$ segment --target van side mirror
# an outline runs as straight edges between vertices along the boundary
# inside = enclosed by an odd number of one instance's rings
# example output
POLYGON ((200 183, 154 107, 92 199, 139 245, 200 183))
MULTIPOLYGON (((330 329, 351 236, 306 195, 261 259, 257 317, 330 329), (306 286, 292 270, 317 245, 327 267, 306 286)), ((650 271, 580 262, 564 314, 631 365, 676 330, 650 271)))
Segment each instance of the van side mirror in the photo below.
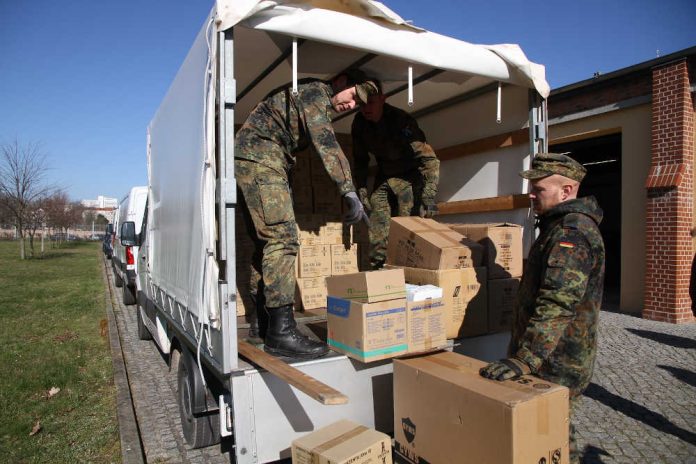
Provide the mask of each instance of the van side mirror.
POLYGON ((126 246, 138 246, 137 237, 135 231, 135 223, 132 221, 128 221, 121 224, 121 230, 120 239, 121 245, 126 246))

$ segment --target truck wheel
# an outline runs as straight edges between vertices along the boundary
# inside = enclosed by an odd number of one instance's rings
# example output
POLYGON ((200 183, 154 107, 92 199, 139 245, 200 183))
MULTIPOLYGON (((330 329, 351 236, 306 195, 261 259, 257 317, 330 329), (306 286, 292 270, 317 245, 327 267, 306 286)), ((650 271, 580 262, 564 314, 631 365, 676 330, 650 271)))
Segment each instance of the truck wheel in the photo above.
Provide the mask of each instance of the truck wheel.
POLYGON ((193 448, 202 448, 216 443, 220 440, 219 427, 219 418, 217 413, 211 414, 206 413, 194 414, 194 404, 196 391, 206 387, 201 386, 200 374, 195 360, 188 350, 184 349, 179 359, 178 376, 178 399, 180 414, 184 435, 189 445, 193 448))
POLYGON ((138 305, 137 312, 137 320, 138 336, 140 340, 151 340, 152 336, 144 323, 143 318, 143 311, 138 305))
POLYGON ((123 286, 124 283, 123 280, 119 274, 114 270, 114 285, 119 288, 123 286))
POLYGON ((130 287, 128 285, 122 284, 122 296, 124 305, 133 305, 136 303, 136 299, 134 293, 130 287))

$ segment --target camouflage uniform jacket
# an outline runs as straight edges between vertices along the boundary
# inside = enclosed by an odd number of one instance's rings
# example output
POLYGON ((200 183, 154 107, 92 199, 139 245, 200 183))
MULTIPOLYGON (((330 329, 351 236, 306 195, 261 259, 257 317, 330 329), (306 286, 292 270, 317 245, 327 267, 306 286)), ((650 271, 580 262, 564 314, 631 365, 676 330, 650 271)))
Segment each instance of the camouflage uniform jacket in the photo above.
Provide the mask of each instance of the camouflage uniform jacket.
POLYGON ((235 148, 235 158, 250 160, 271 168, 282 174, 286 175, 295 163, 295 153, 306 149, 311 143, 319 156, 332 180, 336 183, 341 194, 354 191, 349 163, 337 141, 332 125, 331 115, 333 111, 330 100, 333 95, 331 84, 315 79, 303 79, 298 84, 298 95, 294 96, 290 88, 286 86, 272 92, 254 108, 241 128, 237 132, 235 148))
POLYGON ((522 360, 530 366, 532 372, 547 380, 567 386, 571 391, 572 398, 586 389, 592 375, 597 345, 597 326, 603 291, 605 254, 603 240, 598 227, 603 215, 593 196, 563 202, 539 218, 540 235, 531 248, 518 294, 518 306, 513 317, 512 336, 508 355, 522 360))
POLYGON ((358 188, 367 188, 369 152, 375 157, 378 167, 376 185, 389 178, 399 178, 414 182, 422 182, 424 189, 435 196, 439 179, 439 161, 433 149, 426 141, 426 137, 414 119, 407 112, 384 103, 382 119, 377 123, 366 120, 359 112, 354 119, 352 129, 355 181, 358 188))

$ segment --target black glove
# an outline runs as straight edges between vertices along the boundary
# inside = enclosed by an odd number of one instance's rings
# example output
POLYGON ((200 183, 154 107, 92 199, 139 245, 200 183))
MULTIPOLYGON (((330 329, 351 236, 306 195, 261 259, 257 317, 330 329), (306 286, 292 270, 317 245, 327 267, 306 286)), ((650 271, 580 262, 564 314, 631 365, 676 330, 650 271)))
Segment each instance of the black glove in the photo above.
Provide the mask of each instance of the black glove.
POLYGON ((355 192, 349 192, 342 196, 346 207, 343 217, 343 221, 348 225, 356 224, 362 220, 369 226, 369 220, 365 211, 363 205, 355 192))
POLYGON ((366 188, 361 188, 358 190, 358 194, 365 211, 369 214, 372 208, 370 202, 368 193, 366 188))
POLYGON ((519 377, 531 373, 529 366, 521 360, 514 358, 508 358, 488 364, 485 368, 481 368, 479 372, 481 376, 494 380, 501 381, 519 377))

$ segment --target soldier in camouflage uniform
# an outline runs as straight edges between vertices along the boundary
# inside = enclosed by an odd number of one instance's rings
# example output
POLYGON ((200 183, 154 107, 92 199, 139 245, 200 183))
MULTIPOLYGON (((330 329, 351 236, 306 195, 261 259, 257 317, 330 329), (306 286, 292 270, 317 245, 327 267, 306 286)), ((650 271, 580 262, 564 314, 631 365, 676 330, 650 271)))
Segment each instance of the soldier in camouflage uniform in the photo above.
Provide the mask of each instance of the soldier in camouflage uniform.
POLYGON ((576 446, 572 421, 573 411, 581 394, 590 382, 597 350, 597 326, 603 291, 605 254, 603 240, 598 227, 603 214, 593 197, 577 198, 578 187, 586 172, 584 167, 566 155, 549 153, 536 155, 530 170, 520 172, 521 176, 531 180, 530 198, 537 218, 540 232, 530 251, 518 293, 518 304, 513 315, 512 335, 508 351, 509 358, 490 364, 481 370, 481 375, 497 380, 503 380, 530 373, 569 388, 571 413, 570 442, 571 462, 580 462, 580 456, 576 446))
POLYGON ((391 216, 403 216, 418 215, 431 218, 435 211, 435 200, 439 177, 439 160, 416 121, 406 112, 385 103, 386 97, 380 92, 369 97, 367 104, 362 106, 352 125, 352 131, 355 180, 361 200, 370 217, 369 237, 370 243, 370 264, 373 269, 381 268, 385 262, 390 220, 391 216), (372 193, 368 196, 367 181, 370 152, 374 156, 378 168, 372 193))
POLYGON ((235 174, 246 208, 248 223, 253 224, 256 249, 252 265, 252 291, 262 291, 264 295, 253 295, 257 305, 268 312, 268 322, 264 335, 265 350, 273 355, 310 359, 328 353, 326 344, 310 339, 299 332, 294 319, 293 308, 296 281, 295 274, 295 261, 299 244, 288 178, 291 169, 295 162, 295 154, 312 145, 343 197, 346 211, 344 221, 350 224, 367 219, 352 182, 349 164, 336 139, 331 123, 332 113, 349 111, 358 104, 366 102, 369 95, 376 92, 376 84, 357 71, 339 76, 330 83, 314 79, 300 80, 296 94, 287 86, 273 91, 254 108, 237 134, 235 142, 235 174))

